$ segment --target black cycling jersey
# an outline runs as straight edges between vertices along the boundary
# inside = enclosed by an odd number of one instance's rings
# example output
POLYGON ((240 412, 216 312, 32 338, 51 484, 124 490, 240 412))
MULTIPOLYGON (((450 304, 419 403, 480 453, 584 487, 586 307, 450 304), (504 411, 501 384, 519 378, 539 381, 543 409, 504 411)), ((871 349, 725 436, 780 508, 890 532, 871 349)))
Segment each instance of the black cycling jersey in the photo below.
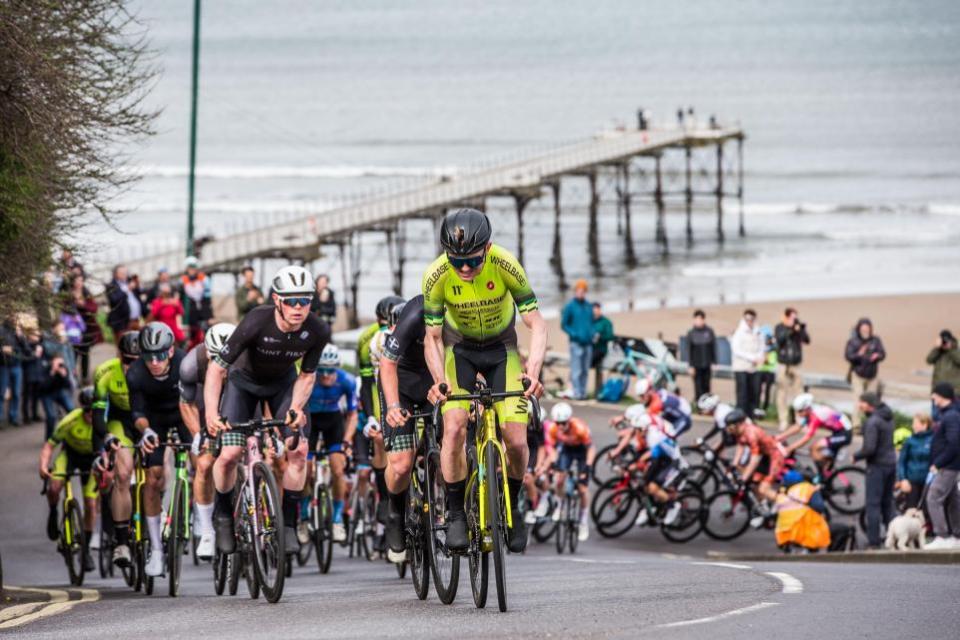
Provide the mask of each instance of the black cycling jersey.
POLYGON ((144 361, 140 358, 127 369, 126 377, 132 413, 135 420, 146 417, 151 423, 151 427, 156 430, 157 424, 166 425, 180 420, 179 406, 180 396, 180 367, 185 355, 184 350, 176 349, 170 360, 170 365, 167 374, 161 378, 154 377, 149 371, 144 361))
POLYGON ((330 340, 330 327, 314 315, 309 315, 298 330, 288 333, 283 331, 277 326, 273 306, 261 306, 249 311, 214 360, 223 367, 230 367, 232 380, 256 394, 259 388, 279 388, 288 384, 295 374, 295 362, 302 358, 301 371, 311 373, 316 370, 322 350, 330 340))
POLYGON ((419 374, 427 370, 424 354, 424 344, 425 330, 423 302, 424 298, 422 294, 409 300, 404 307, 400 317, 391 335, 387 337, 385 343, 384 356, 398 363, 398 368, 419 374))
POLYGON ((182 402, 196 405, 200 412, 202 420, 204 409, 203 384, 209 359, 204 344, 199 344, 189 351, 182 361, 180 367, 180 396, 182 402))

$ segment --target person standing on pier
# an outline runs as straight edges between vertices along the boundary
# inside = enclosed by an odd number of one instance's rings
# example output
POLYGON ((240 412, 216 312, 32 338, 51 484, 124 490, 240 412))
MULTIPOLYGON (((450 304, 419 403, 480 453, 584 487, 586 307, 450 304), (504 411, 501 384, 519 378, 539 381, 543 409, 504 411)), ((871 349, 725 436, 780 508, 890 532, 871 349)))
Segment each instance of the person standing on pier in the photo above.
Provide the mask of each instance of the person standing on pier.
POLYGON ((689 372, 694 382, 695 393, 694 398, 698 399, 705 395, 710 394, 712 368, 716 363, 716 337, 712 328, 706 325, 705 312, 701 309, 697 309, 693 315, 693 326, 687 334, 689 372))
POLYGON ((790 424, 789 417, 790 404, 795 396, 803 391, 803 378, 798 366, 802 363, 802 349, 804 344, 810 344, 810 338, 805 324, 799 320, 797 310, 791 307, 786 307, 782 321, 776 325, 774 332, 778 361, 776 380, 776 401, 778 413, 779 428, 782 432, 790 424))
POLYGON ((570 347, 570 365, 571 385, 574 399, 583 400, 587 397, 588 372, 591 366, 594 329, 593 311, 591 305, 586 298, 588 287, 586 280, 578 279, 574 287, 574 297, 563 308, 561 320, 561 328, 568 336, 570 347))

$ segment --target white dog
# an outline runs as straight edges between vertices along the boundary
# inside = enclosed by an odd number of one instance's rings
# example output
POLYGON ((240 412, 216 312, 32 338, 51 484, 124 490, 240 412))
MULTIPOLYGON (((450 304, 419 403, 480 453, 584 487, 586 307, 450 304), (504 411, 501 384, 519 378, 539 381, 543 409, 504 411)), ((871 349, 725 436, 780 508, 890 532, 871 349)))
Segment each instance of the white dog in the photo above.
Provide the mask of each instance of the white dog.
POLYGON ((915 508, 910 508, 889 523, 885 543, 886 549, 907 550, 912 546, 918 549, 922 548, 922 542, 925 520, 922 510, 915 508))

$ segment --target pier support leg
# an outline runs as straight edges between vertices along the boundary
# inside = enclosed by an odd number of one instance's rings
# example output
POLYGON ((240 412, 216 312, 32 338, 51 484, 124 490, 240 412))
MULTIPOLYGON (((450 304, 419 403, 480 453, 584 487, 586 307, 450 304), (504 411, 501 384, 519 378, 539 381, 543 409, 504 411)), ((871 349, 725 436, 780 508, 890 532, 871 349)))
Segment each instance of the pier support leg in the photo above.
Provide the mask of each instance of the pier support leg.
POLYGON ((358 303, 357 299, 359 290, 361 249, 359 243, 355 243, 355 235, 351 233, 346 240, 339 243, 340 257, 344 283, 344 289, 348 296, 348 322, 349 328, 357 328, 359 324, 358 303))
POLYGON ((667 253, 669 248, 667 235, 665 227, 665 207, 663 193, 663 186, 661 164, 661 155, 655 155, 655 176, 656 180, 654 193, 656 209, 656 242, 661 245, 662 253, 667 253))
POLYGON ((738 183, 737 193, 739 209, 739 237, 745 237, 744 200, 744 191, 743 187, 744 183, 743 148, 743 136, 737 139, 738 167, 737 175, 738 183))
POLYGON ((628 268, 633 268, 637 266, 637 260, 634 249, 632 236, 631 213, 631 196, 629 178, 629 161, 620 166, 621 184, 618 188, 620 198, 619 199, 623 209, 625 262, 628 268))
POLYGON ((517 223, 517 236, 518 240, 517 249, 517 258, 522 265, 524 261, 524 234, 523 215, 525 210, 531 199, 529 196, 520 194, 513 194, 516 207, 517 223))
POLYGON ((396 230, 397 266, 395 274, 394 291, 396 295, 402 296, 402 292, 404 277, 404 271, 406 259, 405 233, 404 220, 398 221, 396 230))
POLYGON ((550 262, 559 281, 559 286, 560 290, 566 290, 568 286, 566 282, 562 258, 561 239, 561 204, 560 197, 561 183, 559 179, 557 181, 550 184, 553 198, 554 210, 554 218, 553 241, 550 262))
POLYGON ((718 241, 722 243, 724 240, 723 215, 723 143, 721 142, 717 144, 717 164, 716 168, 717 174, 716 200, 717 218, 717 233, 718 241))
POLYGON ((592 171, 587 175, 590 187, 589 219, 588 230, 588 249, 590 265, 594 268, 595 273, 599 274, 600 270, 598 226, 599 195, 597 189, 597 175, 596 171, 592 171))
POLYGON ((692 179, 692 169, 691 165, 692 155, 692 150, 689 145, 685 147, 685 194, 686 228, 686 242, 688 248, 692 247, 694 242, 692 223, 692 206, 693 202, 692 179))

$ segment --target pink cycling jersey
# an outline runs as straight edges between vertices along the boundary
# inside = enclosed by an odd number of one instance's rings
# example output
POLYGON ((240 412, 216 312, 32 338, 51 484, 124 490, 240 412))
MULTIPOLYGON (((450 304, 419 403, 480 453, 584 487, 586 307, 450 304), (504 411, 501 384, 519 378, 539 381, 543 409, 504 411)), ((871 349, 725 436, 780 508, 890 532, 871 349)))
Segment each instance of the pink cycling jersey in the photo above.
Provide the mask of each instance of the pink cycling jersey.
POLYGON ((815 404, 811 408, 809 415, 804 419, 808 432, 811 437, 819 429, 825 429, 835 433, 852 430, 852 426, 850 422, 844 414, 828 406, 815 404))

